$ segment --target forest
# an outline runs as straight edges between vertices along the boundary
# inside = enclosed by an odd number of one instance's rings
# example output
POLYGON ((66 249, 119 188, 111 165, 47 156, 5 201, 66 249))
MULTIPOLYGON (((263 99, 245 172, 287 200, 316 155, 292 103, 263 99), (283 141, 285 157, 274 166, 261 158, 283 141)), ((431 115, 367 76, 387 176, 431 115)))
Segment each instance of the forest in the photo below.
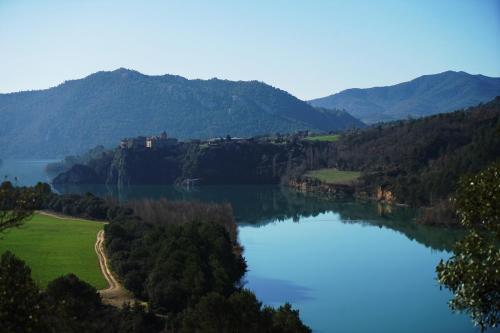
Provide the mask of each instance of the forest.
POLYGON ((459 177, 466 174, 476 173, 485 168, 500 157, 500 97, 491 102, 475 107, 446 114, 441 114, 414 120, 408 120, 374 126, 361 131, 353 131, 343 136, 335 145, 333 167, 343 170, 355 170, 364 172, 362 185, 372 189, 380 185, 384 185, 393 191, 398 202, 406 203, 415 206, 433 205, 447 198, 455 191, 459 177))

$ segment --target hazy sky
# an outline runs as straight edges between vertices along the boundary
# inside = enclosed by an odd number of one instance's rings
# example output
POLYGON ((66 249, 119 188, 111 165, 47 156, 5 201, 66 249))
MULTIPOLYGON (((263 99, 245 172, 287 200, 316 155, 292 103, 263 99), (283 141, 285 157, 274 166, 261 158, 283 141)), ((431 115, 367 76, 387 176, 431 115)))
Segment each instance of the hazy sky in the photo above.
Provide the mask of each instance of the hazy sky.
POLYGON ((236 80, 259 80, 288 91, 298 97, 305 99, 320 97, 348 88, 395 84, 421 75, 451 70, 459 70, 500 77, 500 0, 402 1, 291 1, 256 0, 240 1, 133 1, 117 0, 47 1, 0 0, 0 92, 47 88, 69 79, 80 78, 100 70, 111 70, 121 67, 134 69, 146 74, 176 74, 191 78, 218 78, 236 80))

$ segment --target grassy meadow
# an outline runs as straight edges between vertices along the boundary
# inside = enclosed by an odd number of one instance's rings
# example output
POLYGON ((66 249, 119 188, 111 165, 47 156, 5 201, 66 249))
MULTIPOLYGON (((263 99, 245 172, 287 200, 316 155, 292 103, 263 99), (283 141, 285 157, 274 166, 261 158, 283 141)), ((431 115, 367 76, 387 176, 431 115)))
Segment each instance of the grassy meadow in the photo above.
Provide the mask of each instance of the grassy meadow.
POLYGON ((306 174, 307 177, 315 178, 323 182, 331 184, 348 184, 354 181, 360 177, 361 173, 356 171, 341 171, 334 169, 321 169, 319 170, 314 170, 307 173, 306 174))
POLYGON ((314 141, 319 141, 334 142, 339 140, 340 136, 339 134, 330 134, 332 135, 328 135, 310 136, 306 137, 305 140, 314 141))
POLYGON ((104 288, 108 285, 101 273, 97 256, 94 249, 97 234, 103 227, 103 223, 99 222, 80 220, 68 220, 37 214, 19 228, 12 228, 0 234, 0 253, 9 250, 28 264, 31 268, 34 280, 42 287, 55 278, 68 273, 73 273, 83 280, 99 289, 104 288))

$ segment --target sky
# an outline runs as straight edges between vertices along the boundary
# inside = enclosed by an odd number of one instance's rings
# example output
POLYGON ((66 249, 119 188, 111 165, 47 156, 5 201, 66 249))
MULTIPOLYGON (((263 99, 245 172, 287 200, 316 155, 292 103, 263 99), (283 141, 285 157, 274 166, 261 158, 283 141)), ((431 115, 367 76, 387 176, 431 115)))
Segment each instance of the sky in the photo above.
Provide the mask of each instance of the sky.
POLYGON ((494 0, 334 1, 306 0, 198 1, 189 0, 171 1, 84 0, 78 1, 0 0, 0 93, 49 88, 67 80, 81 78, 98 71, 124 67, 151 75, 174 74, 189 78, 243 80, 259 80, 289 92, 303 100, 321 97, 349 88, 362 88, 395 84, 423 75, 453 70, 500 77, 500 0, 494 0))

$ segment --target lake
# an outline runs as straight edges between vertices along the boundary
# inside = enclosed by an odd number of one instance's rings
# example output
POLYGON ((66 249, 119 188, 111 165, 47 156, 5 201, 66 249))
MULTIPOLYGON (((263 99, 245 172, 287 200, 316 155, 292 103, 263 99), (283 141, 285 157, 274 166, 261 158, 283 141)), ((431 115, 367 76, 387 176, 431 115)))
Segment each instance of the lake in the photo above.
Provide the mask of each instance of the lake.
MULTIPOLYGON (((187 190, 170 186, 133 186, 122 188, 101 186, 66 186, 55 189, 60 192, 90 192, 102 196, 112 196, 121 200, 164 197, 174 200, 195 200, 207 202, 228 202, 232 204, 249 270, 245 278, 246 287, 254 291, 264 304, 276 306, 288 301, 299 310, 303 321, 317 332, 436 332, 444 333, 477 332, 466 315, 452 313, 446 304, 452 295, 446 290, 441 290, 436 280, 435 267, 440 260, 449 258, 451 246, 461 235, 456 231, 414 224, 414 211, 410 209, 385 207, 372 203, 338 202, 301 194, 278 186, 208 186, 187 190)), ((6 160, 0 167, 0 175, 15 179, 21 185, 29 185, 49 179, 43 170, 47 161, 22 161, 6 160)))

